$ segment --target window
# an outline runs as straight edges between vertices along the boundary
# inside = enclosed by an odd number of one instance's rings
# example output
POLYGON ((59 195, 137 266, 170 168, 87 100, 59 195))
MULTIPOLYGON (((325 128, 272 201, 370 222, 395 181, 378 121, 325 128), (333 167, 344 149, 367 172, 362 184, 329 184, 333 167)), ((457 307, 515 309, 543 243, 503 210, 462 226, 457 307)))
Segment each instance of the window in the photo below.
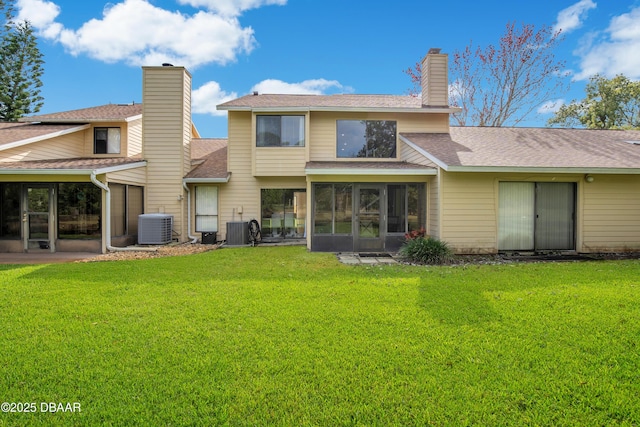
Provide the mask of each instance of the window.
POLYGON ((101 237, 101 198, 102 194, 101 189, 92 184, 86 183, 59 183, 58 188, 57 199, 58 213, 57 217, 58 221, 58 237, 61 239, 96 239, 101 237))
POLYGON ((373 120, 337 120, 337 158, 396 158, 396 132, 397 124, 395 121, 373 120))
POLYGON ((0 238, 19 238, 21 234, 21 211, 20 206, 21 192, 21 188, 20 184, 9 183, 0 184, 0 238))
POLYGON ((387 233, 404 233, 417 230, 425 226, 426 218, 425 197, 426 197, 424 185, 412 184, 406 185, 387 185, 387 233))
POLYGON ((314 187, 314 234, 352 234, 353 192, 353 186, 350 184, 316 184, 314 187))
POLYGON ((261 234, 263 239, 301 238, 306 235, 306 189, 261 189, 261 196, 262 215, 261 224, 261 234))
POLYGON ((94 154, 120 154, 120 128, 110 128, 104 127, 100 128, 96 127, 94 130, 94 154))
POLYGON ((214 186, 196 186, 196 212, 195 216, 196 222, 196 232, 218 232, 218 188, 214 186))
POLYGON ((304 126, 305 116, 283 116, 261 115, 256 117, 256 145, 259 147, 303 147, 305 144, 305 130, 304 126))

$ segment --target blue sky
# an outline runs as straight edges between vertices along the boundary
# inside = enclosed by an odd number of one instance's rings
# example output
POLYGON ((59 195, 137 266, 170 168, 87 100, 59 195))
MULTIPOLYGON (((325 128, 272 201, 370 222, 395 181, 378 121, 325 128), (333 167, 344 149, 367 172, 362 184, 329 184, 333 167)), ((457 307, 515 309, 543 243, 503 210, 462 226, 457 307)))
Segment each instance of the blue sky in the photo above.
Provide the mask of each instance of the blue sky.
MULTIPOLYGON (((423 0, 398 0, 394 2, 375 0, 130 0, 107 2, 92 0, 15 0, 19 18, 30 20, 36 29, 45 63, 42 94, 46 100, 41 114, 113 103, 141 102, 141 66, 169 63, 186 66, 193 75, 193 107, 195 124, 203 137, 226 137, 226 114, 215 111, 215 105, 256 90, 265 93, 315 93, 406 94, 412 83, 402 71, 420 60, 430 47, 439 47, 445 53, 461 50, 472 41, 475 46, 496 45, 508 22, 533 24, 538 28, 545 25, 563 29, 565 39, 556 53, 564 61, 573 81, 570 92, 559 94, 552 105, 583 98, 587 78, 596 73, 612 76, 622 73, 633 79, 640 79, 640 0, 559 0, 549 1, 459 0, 454 2, 423 0)), ((530 126, 543 126, 553 108, 547 108, 524 124, 530 126)))

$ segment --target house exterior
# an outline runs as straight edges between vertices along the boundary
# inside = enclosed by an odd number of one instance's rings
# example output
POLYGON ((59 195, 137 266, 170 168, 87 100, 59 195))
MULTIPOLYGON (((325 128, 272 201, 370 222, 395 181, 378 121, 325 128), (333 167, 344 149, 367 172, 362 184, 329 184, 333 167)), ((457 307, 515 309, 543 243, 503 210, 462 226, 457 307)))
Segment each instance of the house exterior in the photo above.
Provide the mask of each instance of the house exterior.
POLYGON ((425 58, 422 97, 379 95, 287 95, 251 94, 217 106, 228 113, 228 139, 201 139, 191 120, 191 74, 181 66, 142 67, 143 104, 109 105, 68 112, 30 117, 19 123, 0 123, 0 252, 110 251, 137 243, 140 214, 158 214, 171 217, 171 240, 179 242, 219 240, 232 244, 247 244, 247 223, 254 219, 260 224, 263 241, 303 241, 311 251, 353 252, 397 252, 407 232, 424 227, 430 235, 445 241, 458 253, 494 253, 502 251, 536 251, 611 252, 640 250, 640 132, 563 129, 449 127, 449 116, 460 109, 448 105, 447 55, 434 48, 425 58))

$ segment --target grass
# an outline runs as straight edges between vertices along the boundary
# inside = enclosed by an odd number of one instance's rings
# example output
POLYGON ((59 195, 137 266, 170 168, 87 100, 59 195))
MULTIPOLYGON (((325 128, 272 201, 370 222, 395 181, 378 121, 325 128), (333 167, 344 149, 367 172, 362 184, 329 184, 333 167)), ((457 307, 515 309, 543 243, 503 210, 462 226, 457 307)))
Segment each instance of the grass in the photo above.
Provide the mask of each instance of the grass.
POLYGON ((608 425, 636 426, 640 424, 640 282, 639 261, 610 261, 458 267, 348 266, 339 264, 332 254, 309 253, 301 247, 223 249, 198 255, 135 261, 34 266, 0 266, 0 402, 45 402, 80 402, 82 413, 0 413, 0 426, 27 425, 277 425, 382 425, 565 425, 569 426, 608 425))

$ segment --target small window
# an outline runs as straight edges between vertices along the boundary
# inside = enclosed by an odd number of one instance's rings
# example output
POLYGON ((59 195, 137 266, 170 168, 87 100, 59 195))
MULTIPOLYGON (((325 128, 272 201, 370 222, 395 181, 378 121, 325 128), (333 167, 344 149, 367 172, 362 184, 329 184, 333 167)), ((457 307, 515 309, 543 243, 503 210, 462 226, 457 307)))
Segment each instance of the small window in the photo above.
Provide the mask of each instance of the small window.
POLYGON ((120 140, 121 142, 120 128, 100 128, 96 127, 94 130, 94 154, 120 154, 120 140))
POLYGON ((305 144, 305 130, 304 126, 305 116, 281 116, 263 115, 256 117, 256 145, 259 147, 303 147, 305 144))
POLYGON ((397 126, 396 121, 374 120, 337 120, 337 158, 396 158, 396 132, 397 126))
POLYGON ((218 188, 214 186, 196 186, 196 198, 195 202, 196 206, 196 211, 195 215, 196 223, 196 232, 218 232, 218 188))

